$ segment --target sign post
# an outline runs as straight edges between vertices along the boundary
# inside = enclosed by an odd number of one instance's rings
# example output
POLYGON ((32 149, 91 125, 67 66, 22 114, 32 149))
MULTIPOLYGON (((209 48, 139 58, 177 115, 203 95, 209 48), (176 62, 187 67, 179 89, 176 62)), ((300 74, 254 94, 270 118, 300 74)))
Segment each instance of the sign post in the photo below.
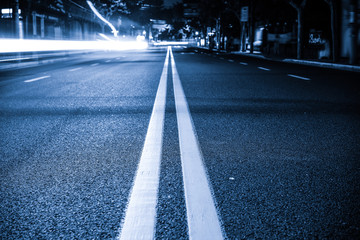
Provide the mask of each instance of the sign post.
POLYGON ((245 6, 241 8, 241 20, 240 18, 241 25, 241 29, 240 50, 243 52, 247 51, 246 50, 246 24, 248 21, 248 6, 245 6))

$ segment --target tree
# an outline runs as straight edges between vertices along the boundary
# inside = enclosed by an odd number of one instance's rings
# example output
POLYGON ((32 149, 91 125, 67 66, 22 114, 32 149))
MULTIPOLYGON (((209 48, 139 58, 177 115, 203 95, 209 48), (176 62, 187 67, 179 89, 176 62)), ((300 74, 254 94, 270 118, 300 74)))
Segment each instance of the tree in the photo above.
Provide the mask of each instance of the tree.
POLYGON ((298 30, 297 33, 297 58, 299 59, 303 58, 303 48, 304 44, 303 27, 303 14, 304 10, 307 0, 290 0, 289 3, 290 5, 296 9, 297 13, 298 30))
POLYGON ((118 16, 124 14, 129 14, 130 12, 128 11, 127 4, 128 3, 123 0, 93 0, 92 2, 101 15, 108 20, 109 20, 114 16, 118 16))
POLYGON ((335 0, 324 0, 329 6, 330 7, 331 17, 331 26, 332 44, 332 58, 333 62, 337 62, 339 57, 338 44, 339 41, 338 36, 338 32, 337 13, 337 1, 335 0))

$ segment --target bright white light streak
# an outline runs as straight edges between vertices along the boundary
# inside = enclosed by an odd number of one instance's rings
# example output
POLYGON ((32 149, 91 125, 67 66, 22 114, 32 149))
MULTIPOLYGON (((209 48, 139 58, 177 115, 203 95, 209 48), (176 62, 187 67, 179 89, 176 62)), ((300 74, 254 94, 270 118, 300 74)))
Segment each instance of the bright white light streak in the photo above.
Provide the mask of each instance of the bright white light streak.
POLYGON ((304 80, 308 80, 306 81, 311 80, 310 78, 298 76, 299 75, 288 74, 288 76, 299 79, 304 80))
POLYGON ((190 42, 174 41, 164 41, 160 42, 155 42, 154 45, 157 46, 161 46, 176 45, 188 45, 189 43, 190 42))
POLYGON ((43 79, 51 77, 49 76, 43 76, 41 77, 36 78, 32 79, 23 81, 27 83, 37 81, 43 79))
POLYGON ((112 41, 111 40, 111 39, 104 34, 103 33, 99 33, 99 35, 105 39, 106 40, 112 41))
POLYGON ((144 49, 148 47, 147 42, 131 41, 72 41, 50 40, 36 40, 14 39, 0 39, 0 53, 23 52, 56 51, 79 50, 117 50, 115 51, 138 49, 144 49))
POLYGON ((91 1, 87 1, 88 4, 91 9, 96 15, 96 16, 109 26, 112 30, 112 32, 116 38, 118 32, 113 25, 102 16, 93 5, 91 1))

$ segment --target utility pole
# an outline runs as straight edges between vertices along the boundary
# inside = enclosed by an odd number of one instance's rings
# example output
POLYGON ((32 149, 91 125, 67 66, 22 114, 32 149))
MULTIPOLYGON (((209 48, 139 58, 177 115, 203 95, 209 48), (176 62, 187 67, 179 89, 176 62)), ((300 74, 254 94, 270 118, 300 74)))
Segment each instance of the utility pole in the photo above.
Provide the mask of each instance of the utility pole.
POLYGON ((253 53, 254 49, 254 26, 255 28, 254 13, 255 4, 254 0, 250 0, 249 3, 249 39, 250 49, 250 53, 253 53))
POLYGON ((303 47, 304 43, 303 28, 303 13, 307 0, 296 1, 295 3, 295 0, 290 0, 289 4, 296 9, 298 17, 297 18, 298 24, 297 43, 297 58, 299 59, 303 58, 303 47))
POLYGON ((19 18, 19 0, 15 0, 13 8, 13 12, 14 26, 14 37, 16 38, 20 38, 20 30, 19 23, 20 25, 19 18))
POLYGON ((357 0, 351 0, 350 9, 350 20, 351 38, 350 40, 351 42, 349 63, 352 64, 356 64, 358 56, 357 55, 357 38, 358 33, 357 20, 357 0))

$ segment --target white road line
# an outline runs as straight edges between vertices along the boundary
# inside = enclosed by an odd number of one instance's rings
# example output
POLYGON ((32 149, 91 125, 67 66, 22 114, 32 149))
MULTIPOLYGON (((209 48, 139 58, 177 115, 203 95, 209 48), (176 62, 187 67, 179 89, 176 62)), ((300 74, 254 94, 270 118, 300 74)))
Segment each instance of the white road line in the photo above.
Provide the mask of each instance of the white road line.
POLYGON ((312 80, 310 78, 298 76, 299 75, 288 74, 288 76, 299 79, 306 80, 312 80))
POLYGON ((162 150, 163 132, 165 112, 167 81, 169 54, 170 48, 168 47, 167 53, 163 69, 154 104, 149 124, 143 149, 132 189, 120 235, 118 239, 128 240, 129 239, 154 239, 156 222, 156 211, 158 188, 159 182, 160 166, 162 150))
POLYGON ((91 64, 91 66, 96 66, 100 64, 98 63, 95 63, 91 64))
POLYGON ((170 48, 171 63, 176 110, 178 128, 180 149, 184 186, 185 198, 187 213, 187 218, 189 233, 189 239, 210 239, 215 240, 220 239, 224 239, 214 200, 210 188, 202 157, 198 141, 195 132, 195 128, 193 124, 186 99, 176 67, 173 55, 170 48))
POLYGON ((68 71, 72 72, 75 71, 82 69, 82 67, 77 67, 79 68, 75 68, 68 71))
POLYGON ((231 59, 227 60, 230 62, 234 62, 235 61, 231 59))
POLYGON ((220 59, 224 60, 223 56, 222 58, 221 56, 220 59))
POLYGON ((32 58, 28 57, 22 57, 24 58, 19 58, 5 59, 0 60, 0 62, 14 61, 27 60, 32 58))
POLYGON ((262 67, 259 67, 257 68, 265 71, 270 71, 270 69, 262 67))
POLYGON ((47 75, 48 76, 44 76, 32 79, 28 80, 23 81, 27 83, 37 81, 43 79, 51 77, 47 75))
POLYGON ((104 61, 107 63, 108 63, 112 60, 106 60, 108 61, 104 61))
POLYGON ((242 65, 248 65, 248 63, 242 62, 239 63, 242 65))

